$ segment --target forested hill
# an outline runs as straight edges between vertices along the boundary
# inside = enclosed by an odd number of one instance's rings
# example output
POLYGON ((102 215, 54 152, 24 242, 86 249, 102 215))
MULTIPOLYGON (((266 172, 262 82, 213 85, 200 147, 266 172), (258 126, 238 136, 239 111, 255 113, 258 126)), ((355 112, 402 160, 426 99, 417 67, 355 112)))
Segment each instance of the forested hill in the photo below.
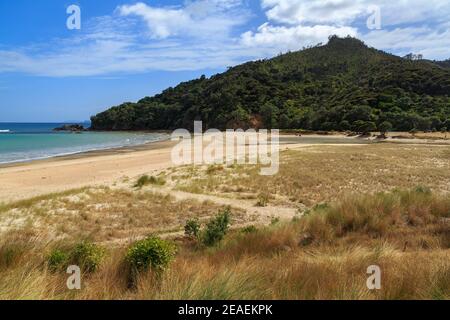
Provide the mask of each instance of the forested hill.
POLYGON ((333 36, 326 45, 306 49, 302 51, 284 54, 272 59, 246 63, 230 69, 224 73, 183 83, 174 88, 170 88, 155 96, 145 98, 136 103, 125 103, 92 117, 92 130, 141 130, 191 128, 194 120, 202 120, 207 128, 240 128, 257 127, 286 129, 290 128, 316 130, 343 130, 366 131, 382 128, 398 130, 437 130, 450 129, 450 70, 445 62, 411 61, 368 47, 362 42, 353 38, 340 38, 333 36))
POLYGON ((450 59, 443 61, 437 61, 433 62, 445 68, 449 68, 450 70, 450 59))

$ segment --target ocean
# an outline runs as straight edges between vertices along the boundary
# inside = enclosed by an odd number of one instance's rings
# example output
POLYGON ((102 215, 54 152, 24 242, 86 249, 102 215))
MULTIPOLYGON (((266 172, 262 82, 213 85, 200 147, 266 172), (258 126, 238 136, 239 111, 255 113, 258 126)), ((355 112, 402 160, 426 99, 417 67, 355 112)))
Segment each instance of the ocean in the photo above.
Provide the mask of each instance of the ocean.
MULTIPOLYGON (((168 134, 160 133, 107 132, 84 132, 80 134, 65 132, 53 132, 54 128, 62 126, 65 123, 0 123, 0 164, 18 162, 22 162, 90 151, 145 144, 146 143, 165 140, 169 138, 168 134)), ((90 123, 79 123, 87 127, 90 123)))

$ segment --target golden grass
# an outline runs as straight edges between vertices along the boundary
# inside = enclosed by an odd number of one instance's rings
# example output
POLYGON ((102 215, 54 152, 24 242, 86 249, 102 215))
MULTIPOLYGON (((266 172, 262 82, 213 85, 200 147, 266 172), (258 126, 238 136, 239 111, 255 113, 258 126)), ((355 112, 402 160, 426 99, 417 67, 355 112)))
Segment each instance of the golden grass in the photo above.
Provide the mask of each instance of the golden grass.
MULTIPOLYGON (((164 188, 133 188, 135 181, 124 181, 121 188, 83 188, 12 203, 0 205, 0 299, 450 299, 450 151, 448 147, 377 144, 356 146, 320 146, 282 152, 280 173, 271 177, 260 176, 258 166, 214 166, 173 168, 157 175, 154 181, 165 181, 164 188), (269 226, 258 226, 235 229, 215 248, 203 248, 193 244, 191 240, 182 236, 183 226, 188 219, 199 218, 203 223, 223 207, 210 201, 202 202, 190 199, 181 201, 158 192, 170 192, 171 188, 199 194, 212 194, 235 199, 253 199, 255 206, 273 205, 311 208, 292 221, 275 221, 269 226), (124 260, 128 244, 150 234, 171 235, 178 246, 178 254, 162 277, 149 272, 141 273, 131 287, 129 269, 124 260), (69 291, 66 286, 67 275, 64 270, 52 271, 48 265, 48 256, 56 248, 71 248, 82 239, 89 239, 104 247, 106 253, 97 271, 83 274, 81 290, 69 291), (367 290, 367 266, 380 265, 382 272, 382 290, 367 290)), ((249 225, 248 217, 242 209, 232 209, 233 225, 249 225)))
POLYGON ((436 146, 413 146, 382 144, 351 146, 318 146, 282 152, 280 169, 278 174, 269 177, 259 175, 259 168, 254 166, 235 166, 216 171, 212 174, 208 174, 208 170, 201 167, 187 167, 181 168, 171 174, 169 178, 177 189, 195 193, 215 194, 240 199, 256 199, 261 194, 270 194, 270 202, 274 204, 302 204, 309 206, 324 202, 340 199, 343 195, 351 193, 372 193, 392 190, 396 188, 410 189, 420 185, 426 186, 438 191, 450 192, 450 152, 448 147, 436 146))
MULTIPOLYGON (((184 223, 189 219, 197 217, 203 220, 208 218, 216 213, 220 206, 210 202, 200 202, 193 200, 176 201, 173 197, 159 194, 154 192, 104 188, 84 188, 63 193, 40 197, 29 200, 9 204, 0 208, 0 234, 8 231, 17 229, 21 230, 25 229, 54 240, 87 238, 97 242, 104 242, 113 241, 119 243, 130 239, 142 237, 152 233, 164 233, 181 231, 184 223)), ((234 209, 235 222, 244 222, 242 211, 234 209)))
POLYGON ((388 136, 398 136, 410 139, 412 138, 419 139, 442 140, 446 140, 450 138, 450 136, 449 132, 418 132, 414 133, 408 132, 393 132, 388 134, 388 136))
POLYGON ((288 222, 282 222, 246 232, 234 231, 217 247, 207 249, 194 247, 183 239, 178 240, 179 253, 163 277, 157 277, 150 271, 139 275, 135 287, 130 287, 124 260, 126 248, 109 247, 105 258, 97 271, 83 275, 82 290, 68 291, 65 285, 67 275, 63 272, 52 273, 47 269, 46 256, 55 245, 30 232, 5 235, 0 242, 0 299, 450 299, 450 230, 449 226, 450 200, 448 196, 436 195, 423 188, 411 191, 398 191, 391 193, 353 197, 325 206, 319 206, 309 212, 306 218, 288 222), (380 265, 382 272, 382 290, 370 290, 366 288, 367 266, 380 265))

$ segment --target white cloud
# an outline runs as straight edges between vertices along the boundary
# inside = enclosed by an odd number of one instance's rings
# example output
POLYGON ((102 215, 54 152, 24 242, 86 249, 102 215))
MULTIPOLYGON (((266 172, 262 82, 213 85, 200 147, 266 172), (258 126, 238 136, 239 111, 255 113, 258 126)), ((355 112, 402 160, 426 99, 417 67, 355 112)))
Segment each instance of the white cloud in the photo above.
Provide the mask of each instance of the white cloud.
POLYGON ((322 0, 318 1, 314 0, 262 0, 262 6, 266 11, 267 16, 271 21, 292 24, 297 24, 310 22, 315 23, 320 23, 343 24, 350 22, 367 10, 364 0, 322 0))
POLYGON ((265 12, 269 22, 264 24, 255 31, 246 32, 242 36, 242 43, 248 46, 256 46, 273 47, 275 51, 295 50, 306 44, 313 44, 326 41, 329 34, 358 36, 372 46, 398 54, 405 54, 410 52, 421 53, 426 57, 436 59, 445 59, 449 57, 450 25, 448 18, 450 14, 450 1, 446 0, 295 0, 261 0, 261 5, 265 12), (372 31, 366 27, 367 18, 373 13, 368 9, 374 5, 379 6, 381 13, 381 23, 382 30, 372 31))
POLYGON ((405 55, 412 52, 419 54, 419 53, 423 54, 425 58, 440 60, 444 60, 450 58, 450 29, 448 28, 441 31, 432 29, 428 27, 410 27, 406 28, 398 28, 391 30, 377 30, 364 35, 363 39, 367 44, 376 48, 384 49, 388 49, 395 52, 400 55, 405 55))
POLYGON ((251 47, 262 47, 271 49, 272 52, 301 49, 303 46, 314 45, 321 42, 326 43, 329 36, 335 34, 343 37, 348 35, 357 36, 357 30, 350 27, 337 27, 324 25, 306 26, 301 25, 293 27, 277 26, 273 26, 268 23, 266 23, 258 28, 257 32, 253 32, 249 31, 243 34, 241 38, 241 42, 244 46, 251 47))
POLYGON ((384 26, 398 25, 406 23, 428 22, 433 23, 447 21, 450 14, 450 2, 447 0, 341 0, 261 0, 262 7, 266 12, 268 19, 274 22, 289 24, 305 24, 303 23, 344 25, 354 22, 357 18, 368 17, 368 8, 373 5, 380 6, 384 26))
POLYGON ((141 73, 156 70, 178 71, 183 70, 196 70, 208 68, 221 68, 239 63, 255 57, 249 56, 237 45, 237 41, 230 34, 234 28, 246 22, 248 18, 248 10, 241 5, 241 0, 198 0, 187 2, 184 6, 155 8, 142 3, 129 6, 121 6, 116 9, 115 15, 96 18, 85 24, 79 36, 62 39, 56 39, 50 43, 33 45, 33 48, 27 47, 8 49, 0 47, 0 72, 20 72, 43 76, 59 77, 72 76, 93 76, 118 73, 141 73), (146 30, 142 30, 139 21, 144 21, 146 30))
POLYGON ((431 25, 439 24, 448 21, 448 17, 450 16, 450 1, 446 0, 401 0, 397 1, 385 0, 379 0, 374 3, 380 5, 382 16, 382 22, 384 26, 397 26, 403 24, 414 24, 423 23, 431 25))
POLYGON ((244 0, 196 0, 186 1, 183 5, 157 7, 142 3, 119 6, 113 15, 95 18, 85 22, 79 35, 42 43, 34 43, 27 46, 13 48, 0 45, 0 72, 17 72, 52 77, 113 75, 120 73, 139 73, 157 70, 199 70, 209 68, 222 68, 253 59, 265 58, 289 50, 295 50, 321 42, 325 43, 330 35, 356 36, 366 41, 369 45, 398 54, 405 54, 410 52, 421 53, 427 58, 442 59, 449 58, 450 38, 450 24, 447 18, 450 14, 450 1, 432 0, 412 0, 408 1, 368 0, 260 0, 269 21, 254 29, 244 28, 251 17, 244 0), (365 28, 366 10, 370 4, 381 4, 382 13, 382 30, 370 31, 365 28))
POLYGON ((239 7, 241 2, 237 0, 197 0, 199 1, 189 2, 184 7, 153 7, 141 2, 133 5, 125 5, 118 8, 119 13, 124 16, 134 15, 143 18, 148 26, 150 38, 163 39, 175 36, 185 36, 201 38, 205 38, 213 36, 218 37, 228 36, 234 27, 242 24, 246 21, 248 16, 246 11, 239 7))

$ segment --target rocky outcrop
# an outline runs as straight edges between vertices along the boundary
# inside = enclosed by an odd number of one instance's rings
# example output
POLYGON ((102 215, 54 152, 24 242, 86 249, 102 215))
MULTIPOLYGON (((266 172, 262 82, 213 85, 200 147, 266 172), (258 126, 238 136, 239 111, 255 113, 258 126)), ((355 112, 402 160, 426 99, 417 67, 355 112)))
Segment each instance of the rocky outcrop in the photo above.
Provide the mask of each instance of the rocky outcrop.
POLYGON ((77 124, 66 124, 62 126, 54 129, 53 130, 53 131, 60 132, 81 132, 86 131, 88 130, 84 128, 84 126, 77 124))

